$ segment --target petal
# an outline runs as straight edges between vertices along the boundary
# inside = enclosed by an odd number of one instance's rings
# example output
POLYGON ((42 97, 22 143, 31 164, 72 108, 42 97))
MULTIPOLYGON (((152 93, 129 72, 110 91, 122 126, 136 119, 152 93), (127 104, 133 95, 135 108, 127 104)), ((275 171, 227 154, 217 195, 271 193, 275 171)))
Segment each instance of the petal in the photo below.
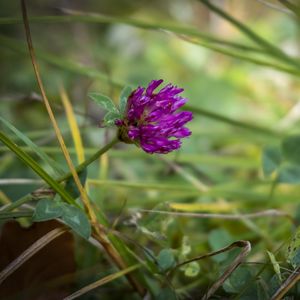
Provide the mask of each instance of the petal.
POLYGON ((183 138, 187 137, 191 135, 191 131, 187 128, 186 127, 182 127, 172 134, 172 136, 173 136, 177 138, 183 138))
POLYGON ((163 81, 162 79, 158 79, 160 80, 155 80, 151 81, 146 90, 146 94, 147 96, 151 96, 153 92, 163 81))
POLYGON ((128 137, 133 140, 138 138, 140 134, 140 130, 137 128, 135 128, 131 127, 128 131, 128 137))
POLYGON ((187 98, 183 98, 183 97, 178 96, 175 98, 174 96, 175 100, 172 107, 172 112, 174 112, 181 107, 186 103, 188 99, 187 98))
POLYGON ((175 86, 171 85, 173 84, 169 84, 164 87, 164 88, 160 90, 157 96, 160 98, 168 98, 173 97, 178 94, 185 90, 183 88, 179 88, 175 86))

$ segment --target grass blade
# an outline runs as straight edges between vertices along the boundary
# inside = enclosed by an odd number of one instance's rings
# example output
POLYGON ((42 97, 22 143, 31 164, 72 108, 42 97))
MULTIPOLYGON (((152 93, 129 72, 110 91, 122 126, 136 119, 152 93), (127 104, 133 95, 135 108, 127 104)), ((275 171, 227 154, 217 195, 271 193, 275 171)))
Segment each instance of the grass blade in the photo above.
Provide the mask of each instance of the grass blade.
POLYGON ((254 32, 251 30, 246 26, 221 9, 214 5, 208 0, 198 0, 200 1, 211 10, 229 22, 234 26, 241 32, 249 38, 259 46, 267 52, 274 57, 278 58, 280 60, 285 62, 293 67, 300 69, 300 63, 295 59, 294 59, 286 54, 278 48, 264 39, 259 36, 254 32))
POLYGON ((28 166, 36 173, 54 190, 62 197, 65 201, 78 207, 78 205, 70 195, 65 191, 63 187, 61 187, 59 183, 58 183, 41 168, 32 157, 22 150, 14 143, 2 132, 0 132, 0 140, 12 151, 17 155, 20 160, 21 160, 28 166))
POLYGON ((67 118, 71 132, 74 144, 78 162, 79 164, 83 162, 85 160, 84 149, 82 141, 78 124, 71 104, 67 94, 63 87, 62 87, 60 91, 60 94, 62 102, 64 106, 67 118))
POLYGON ((0 117, 0 121, 10 130, 21 140, 29 147, 32 149, 35 154, 36 154, 52 168, 56 175, 61 175, 65 172, 64 171, 57 163, 44 152, 33 142, 25 135, 10 123, 6 120, 4 118, 0 117))

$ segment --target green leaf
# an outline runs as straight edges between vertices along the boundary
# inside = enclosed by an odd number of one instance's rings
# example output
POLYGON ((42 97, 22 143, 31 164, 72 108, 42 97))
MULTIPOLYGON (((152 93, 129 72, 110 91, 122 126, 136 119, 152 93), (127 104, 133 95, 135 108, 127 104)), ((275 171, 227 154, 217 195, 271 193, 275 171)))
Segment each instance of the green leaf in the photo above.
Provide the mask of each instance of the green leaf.
POLYGON ((291 164, 286 164, 279 169, 278 178, 278 182, 283 183, 295 184, 299 184, 300 182, 300 166, 290 165, 291 164))
POLYGON ((280 266, 275 257, 273 253, 269 251, 267 251, 267 253, 273 266, 273 268, 280 281, 282 281, 282 278, 280 270, 280 266))
POLYGON ((229 278, 231 286, 237 291, 239 291, 248 284, 252 277, 251 273, 247 267, 240 266, 240 267, 235 270, 230 276, 229 278))
MULTIPOLYGON (((73 177, 72 177, 67 180, 65 188, 74 199, 78 198, 80 195, 80 193, 76 184, 73 177)), ((80 172, 79 171, 78 176, 83 187, 85 184, 85 183, 87 176, 87 167, 80 172)))
POLYGON ((120 97, 119 104, 119 108, 122 115, 124 114, 126 107, 128 98, 132 92, 132 88, 128 86, 125 86, 121 92, 120 97))
POLYGON ((161 272, 165 272, 174 266, 176 262, 175 259, 172 249, 162 249, 157 257, 157 259, 159 266, 159 268, 161 272))
POLYGON ((62 203, 49 199, 42 199, 37 203, 33 217, 33 221, 36 222, 44 221, 54 219, 62 216, 63 212, 63 208, 62 203))
POLYGON ((184 272, 185 276, 190 277, 194 277, 198 275, 200 271, 200 267, 198 263, 195 261, 190 263, 186 265, 185 264, 185 268, 184 272))
POLYGON ((189 238, 188 236, 183 236, 182 241, 181 247, 180 250, 180 255, 185 258, 186 258, 186 257, 191 251, 191 247, 190 243, 189 238))
POLYGON ((108 112, 105 116, 103 121, 106 126, 114 126, 115 124, 115 120, 117 119, 121 119, 122 117, 120 113, 118 112, 108 112))
POLYGON ((56 161, 55 161, 44 152, 32 141, 25 135, 10 123, 6 120, 0 116, 0 120, 2 123, 4 125, 10 130, 31 149, 45 162, 52 168, 56 175, 60 175, 64 173, 64 170, 58 165, 56 161))
POLYGON ((269 146, 263 150, 262 159, 262 167, 265 178, 266 177, 270 176, 280 165, 282 160, 280 148, 279 147, 269 146))
POLYGON ((110 112, 113 112, 118 113, 118 110, 113 101, 113 100, 106 96, 99 93, 90 93, 89 96, 96 104, 100 106, 106 110, 110 112))
POLYGON ((268 289, 268 293, 270 297, 267 299, 270 299, 273 295, 280 287, 282 283, 280 281, 277 275, 275 273, 267 283, 268 289))
MULTIPOLYGON (((232 239, 228 232, 229 231, 227 231, 223 229, 216 229, 211 231, 208 237, 208 242, 214 252, 226 246, 232 242, 232 239)), ((218 262, 221 262, 227 259, 228 255, 228 252, 225 252, 215 256, 214 255, 212 259, 218 262)))
POLYGON ((90 237, 91 233, 91 226, 89 221, 87 217, 83 211, 82 210, 70 205, 63 203, 63 211, 62 220, 69 226, 77 233, 83 237, 87 239, 90 237))
POLYGON ((298 228, 296 232, 288 246, 286 252, 286 256, 287 262, 288 262, 295 268, 297 268, 300 264, 300 228, 298 228))
POLYGON ((60 218, 77 233, 83 237, 87 239, 91 236, 91 226, 87 217, 84 212, 80 209, 62 202, 60 202, 48 199, 42 199, 37 203, 35 211, 33 217, 33 221, 37 222, 49 220, 57 218, 60 218))
POLYGON ((290 136, 284 139, 282 143, 282 152, 284 156, 288 161, 298 164, 300 164, 300 135, 292 135, 294 136, 290 136))

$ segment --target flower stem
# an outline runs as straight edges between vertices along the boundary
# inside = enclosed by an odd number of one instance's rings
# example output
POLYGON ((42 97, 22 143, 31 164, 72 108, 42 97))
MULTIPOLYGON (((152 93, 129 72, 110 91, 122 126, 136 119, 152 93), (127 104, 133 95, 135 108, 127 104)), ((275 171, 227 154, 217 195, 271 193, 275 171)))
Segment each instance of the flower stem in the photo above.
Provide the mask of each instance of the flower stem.
MULTIPOLYGON (((83 170, 89 165, 97 159, 103 154, 105 153, 117 143, 118 143, 119 140, 116 136, 114 139, 107 144, 102 148, 96 152, 89 158, 82 163, 77 166, 76 169, 77 173, 79 173, 83 170)), ((62 176, 57 179, 58 182, 61 182, 68 179, 73 176, 72 175, 71 172, 68 173, 62 176)))
MULTIPOLYGON (((96 152, 89 158, 75 168, 78 174, 81 171, 89 165, 115 145, 118 141, 117 137, 96 152)), ((31 201, 33 197, 31 192, 30 193, 12 203, 0 211, 5 212, 9 212, 27 202, 31 201)), ((72 176, 71 172, 69 172, 60 177, 56 179, 57 182, 61 182, 68 179, 72 176)))

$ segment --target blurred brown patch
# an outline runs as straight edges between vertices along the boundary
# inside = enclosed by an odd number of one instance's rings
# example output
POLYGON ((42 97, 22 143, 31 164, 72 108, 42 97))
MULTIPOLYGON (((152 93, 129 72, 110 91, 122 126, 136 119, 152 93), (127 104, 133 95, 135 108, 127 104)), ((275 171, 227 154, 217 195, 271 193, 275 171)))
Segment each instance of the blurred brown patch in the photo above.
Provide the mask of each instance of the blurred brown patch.
MULTIPOLYGON (((0 299, 4 299, 41 300, 49 299, 53 300, 58 299, 62 299, 70 293, 70 289, 74 273, 76 269, 74 254, 74 244, 73 235, 69 232, 67 232, 52 241, 43 248, 6 279, 0 286, 0 299)), ((18 222, 7 222, 2 228, 0 239, 0 270, 2 270, 25 250, 37 240, 50 231, 58 227, 62 226, 59 222, 52 220, 51 221, 35 223, 30 228, 22 228, 18 222)))

